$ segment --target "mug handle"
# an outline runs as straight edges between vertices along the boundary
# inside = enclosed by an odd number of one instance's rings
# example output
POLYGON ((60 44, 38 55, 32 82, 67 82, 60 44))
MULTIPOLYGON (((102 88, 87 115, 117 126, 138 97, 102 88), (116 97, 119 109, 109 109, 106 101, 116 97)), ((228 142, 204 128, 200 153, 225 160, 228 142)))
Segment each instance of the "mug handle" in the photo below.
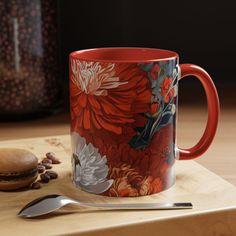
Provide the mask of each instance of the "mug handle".
POLYGON ((178 147, 179 155, 179 160, 187 160, 199 157, 201 155, 206 151, 212 142, 216 132, 218 123, 220 109, 219 100, 216 88, 209 74, 205 70, 198 66, 193 64, 181 64, 180 67, 181 73, 180 80, 188 76, 194 76, 198 78, 203 86, 206 94, 208 107, 208 115, 207 124, 204 132, 202 136, 196 145, 190 148, 184 149, 178 147))

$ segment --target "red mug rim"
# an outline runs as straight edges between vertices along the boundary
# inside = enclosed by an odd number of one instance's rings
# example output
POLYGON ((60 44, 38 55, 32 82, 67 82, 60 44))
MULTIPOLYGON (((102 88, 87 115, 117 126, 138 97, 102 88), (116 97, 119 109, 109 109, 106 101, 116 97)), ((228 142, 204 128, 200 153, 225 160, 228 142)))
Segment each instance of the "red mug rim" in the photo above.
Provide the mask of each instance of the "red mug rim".
POLYGON ((177 53, 172 51, 161 49, 150 48, 128 47, 108 47, 106 48, 99 48, 87 49, 75 51, 70 53, 70 58, 77 59, 85 61, 107 62, 122 63, 130 63, 151 62, 160 61, 173 60, 178 58, 179 57, 177 53))

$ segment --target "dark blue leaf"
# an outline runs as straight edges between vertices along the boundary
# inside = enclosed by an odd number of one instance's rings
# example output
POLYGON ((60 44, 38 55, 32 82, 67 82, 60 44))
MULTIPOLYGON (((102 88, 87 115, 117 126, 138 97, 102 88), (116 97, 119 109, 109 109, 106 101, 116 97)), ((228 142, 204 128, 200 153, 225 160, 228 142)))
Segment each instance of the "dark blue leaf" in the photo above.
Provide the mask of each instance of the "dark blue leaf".
POLYGON ((149 72, 151 69, 153 65, 153 63, 144 63, 146 64, 142 64, 141 69, 142 67, 142 70, 149 72))
POLYGON ((172 113, 168 111, 169 112, 165 112, 162 116, 160 120, 156 125, 155 123, 155 127, 152 127, 151 137, 150 137, 151 139, 154 134, 155 133, 159 131, 162 127, 167 125, 168 124, 173 123, 173 115, 172 113))

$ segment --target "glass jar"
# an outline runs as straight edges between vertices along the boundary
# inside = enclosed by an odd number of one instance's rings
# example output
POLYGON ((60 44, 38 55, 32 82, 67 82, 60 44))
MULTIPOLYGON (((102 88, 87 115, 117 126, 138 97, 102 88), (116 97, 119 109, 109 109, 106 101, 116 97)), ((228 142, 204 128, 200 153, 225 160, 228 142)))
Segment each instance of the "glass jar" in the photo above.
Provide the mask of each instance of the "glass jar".
POLYGON ((0 118, 6 119, 28 117, 32 115, 39 115, 52 112, 57 108, 61 97, 61 93, 59 77, 59 49, 58 38, 57 15, 57 1, 53 0, 1 0, 0 3, 0 99, 0 118))

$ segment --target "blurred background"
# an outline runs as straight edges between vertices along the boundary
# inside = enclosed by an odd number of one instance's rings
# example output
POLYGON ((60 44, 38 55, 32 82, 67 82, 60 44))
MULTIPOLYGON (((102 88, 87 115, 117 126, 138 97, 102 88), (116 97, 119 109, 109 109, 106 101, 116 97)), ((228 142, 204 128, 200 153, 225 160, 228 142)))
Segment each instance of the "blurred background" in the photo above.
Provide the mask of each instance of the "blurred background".
MULTIPOLYGON (((142 0, 143 1, 127 0, 111 1, 107 0, 93 1, 89 0, 83 1, 69 0, 71 1, 60 0, 60 16, 62 52, 62 65, 64 78, 67 79, 67 67, 68 55, 70 51, 86 48, 117 46, 150 47, 173 50, 179 53, 180 59, 180 63, 194 63, 204 68, 212 77, 218 89, 221 100, 223 105, 236 105, 236 103, 230 99, 231 97, 228 88, 231 91, 236 88, 236 81, 233 75, 236 51, 236 35, 234 31, 236 25, 235 2, 231 0, 225 2, 219 1, 207 1, 203 0, 193 1, 184 0, 176 1, 142 0)), ((186 103, 200 103, 204 98, 204 93, 198 81, 194 77, 180 82, 180 93, 186 103)))

